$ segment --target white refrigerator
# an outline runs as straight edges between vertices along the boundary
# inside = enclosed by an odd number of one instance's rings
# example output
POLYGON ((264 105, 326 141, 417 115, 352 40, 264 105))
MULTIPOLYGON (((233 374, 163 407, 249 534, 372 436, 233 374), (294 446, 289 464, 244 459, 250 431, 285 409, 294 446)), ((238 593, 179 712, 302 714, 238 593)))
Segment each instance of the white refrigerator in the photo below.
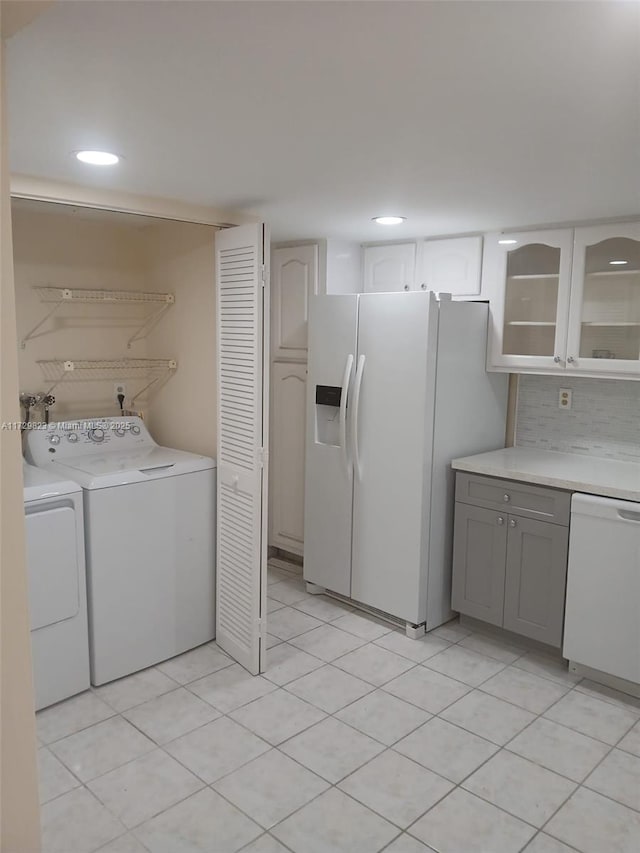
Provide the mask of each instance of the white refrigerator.
POLYGON ((487 303, 457 302, 423 291, 313 297, 310 309, 305 490, 304 575, 310 591, 332 591, 406 623, 409 635, 434 628, 451 618, 451 571, 454 486, 451 458, 504 447, 508 376, 485 371, 488 312, 487 303))

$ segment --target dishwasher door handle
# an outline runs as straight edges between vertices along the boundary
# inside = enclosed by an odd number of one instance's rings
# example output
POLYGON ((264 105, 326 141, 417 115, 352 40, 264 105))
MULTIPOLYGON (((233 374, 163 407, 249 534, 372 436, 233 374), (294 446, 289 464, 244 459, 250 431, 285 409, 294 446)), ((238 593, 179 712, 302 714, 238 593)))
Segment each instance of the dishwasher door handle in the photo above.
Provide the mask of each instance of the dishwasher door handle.
MULTIPOLYGON (((571 502, 571 516, 603 520, 634 523, 640 521, 640 501, 631 501, 623 499, 603 497, 578 493, 574 493, 571 502)), ((635 489, 640 492, 640 485, 634 484, 635 489)))
POLYGON ((617 514, 620 519, 637 523, 640 523, 640 512, 635 512, 627 510, 621 510, 619 509, 617 514))

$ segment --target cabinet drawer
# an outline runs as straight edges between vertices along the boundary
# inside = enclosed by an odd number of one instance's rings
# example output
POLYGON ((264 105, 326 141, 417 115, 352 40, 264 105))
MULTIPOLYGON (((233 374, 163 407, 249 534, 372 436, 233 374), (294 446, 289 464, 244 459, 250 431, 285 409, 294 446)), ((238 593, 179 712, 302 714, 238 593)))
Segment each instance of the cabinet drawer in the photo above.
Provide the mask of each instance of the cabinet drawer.
POLYGON ((526 517, 568 526, 569 522, 571 494, 561 490, 464 472, 458 472, 456 478, 456 501, 477 506, 520 515, 526 517))

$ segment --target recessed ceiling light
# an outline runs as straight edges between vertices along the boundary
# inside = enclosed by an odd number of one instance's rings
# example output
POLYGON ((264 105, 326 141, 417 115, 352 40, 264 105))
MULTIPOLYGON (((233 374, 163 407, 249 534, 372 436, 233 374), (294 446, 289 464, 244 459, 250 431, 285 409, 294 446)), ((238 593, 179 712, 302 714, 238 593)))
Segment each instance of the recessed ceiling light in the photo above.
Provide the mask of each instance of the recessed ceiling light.
POLYGON ((613 260, 609 261, 610 266, 611 265, 625 265, 629 263, 627 260, 623 260, 619 259, 621 260, 613 260))
POLYGON ((518 241, 515 239, 509 238, 505 238, 503 239, 499 239, 498 242, 501 245, 512 245, 517 243, 518 241))
POLYGON ((379 216, 372 219, 377 223, 383 225, 396 225, 400 224, 406 220, 406 217, 396 216, 379 216))
POLYGON ((76 158, 81 162, 93 165, 104 166, 116 165, 120 159, 118 155, 109 152, 90 150, 82 150, 75 153, 76 158))

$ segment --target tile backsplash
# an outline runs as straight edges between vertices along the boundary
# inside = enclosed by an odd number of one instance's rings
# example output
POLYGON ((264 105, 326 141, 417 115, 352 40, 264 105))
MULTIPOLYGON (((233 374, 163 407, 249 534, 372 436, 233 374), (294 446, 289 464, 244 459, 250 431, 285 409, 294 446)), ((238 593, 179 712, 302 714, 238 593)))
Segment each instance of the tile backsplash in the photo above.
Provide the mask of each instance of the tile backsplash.
POLYGON ((519 446, 598 456, 628 461, 640 461, 640 382, 620 380, 521 375, 519 379, 515 442, 519 446), (560 388, 572 389, 572 409, 563 411, 557 406, 560 388))

